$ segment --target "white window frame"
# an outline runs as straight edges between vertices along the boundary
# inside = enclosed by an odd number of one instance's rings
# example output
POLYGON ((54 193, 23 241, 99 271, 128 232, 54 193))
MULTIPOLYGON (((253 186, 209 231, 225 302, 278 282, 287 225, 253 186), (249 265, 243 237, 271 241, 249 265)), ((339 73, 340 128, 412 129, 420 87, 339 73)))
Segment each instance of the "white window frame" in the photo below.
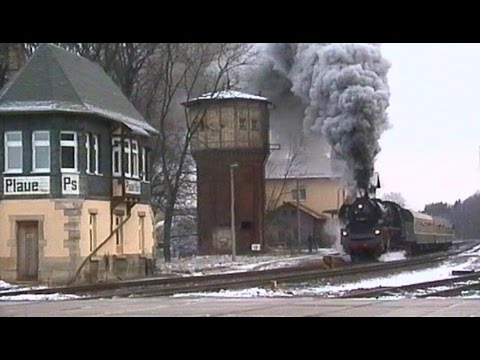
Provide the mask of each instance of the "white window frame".
POLYGON ((122 175, 122 162, 121 141, 120 137, 112 137, 112 175, 116 177, 121 177, 122 175), (115 157, 117 154, 118 164, 118 171, 115 171, 115 157))
POLYGON ((97 213, 90 213, 89 216, 89 227, 90 247, 90 251, 92 251, 96 249, 97 245, 97 213))
POLYGON ((145 216, 144 214, 140 215, 140 213, 138 217, 139 219, 139 249, 143 255, 145 252, 145 216))
POLYGON ((85 142, 87 158, 86 165, 86 173, 88 174, 92 174, 90 171, 90 150, 90 135, 91 134, 87 133, 85 135, 85 142))
POLYGON ((73 131, 61 131, 60 134, 60 157, 61 173, 78 173, 78 137, 77 132, 73 131), (74 149, 74 168, 63 168, 63 163, 62 165, 63 160, 62 153, 63 147, 73 147, 74 149), (73 134, 74 136, 74 140, 63 140, 61 139, 63 134, 73 134))
MULTIPOLYGON (((99 170, 99 139, 98 135, 92 134, 90 137, 90 133, 86 133, 86 140, 87 158, 86 173, 90 175, 101 175, 100 171, 99 170), (91 151, 93 151, 94 156, 93 171, 91 171, 91 151), (93 140, 93 147, 90 146, 91 142, 91 137, 93 140)), ((112 158, 112 164, 113 162, 113 156, 112 158)))
POLYGON ((123 219, 123 215, 115 215, 115 228, 118 229, 115 236, 116 238, 115 242, 117 247, 123 247, 124 243, 123 230, 123 224, 122 226, 123 219))
POLYGON ((147 182, 147 170, 146 165, 147 167, 146 154, 146 148, 144 147, 142 147, 142 172, 141 177, 144 182, 147 182))
POLYGON ((47 173, 51 171, 51 162, 50 151, 51 147, 50 142, 50 133, 51 132, 43 130, 45 131, 33 131, 32 134, 32 172, 35 173, 47 173), (36 162, 36 150, 37 146, 49 147, 48 148, 48 168, 38 168, 36 162), (48 140, 36 140, 35 137, 36 134, 47 134, 48 136, 48 140))
POLYGON ((97 135, 93 135, 94 144, 93 145, 95 157, 94 172, 97 175, 101 175, 100 171, 99 160, 99 136, 97 135))
POLYGON ((5 164, 5 173, 14 174, 23 173, 23 135, 21 131, 7 131, 9 132, 5 132, 4 136, 5 164), (21 149, 20 166, 19 168, 9 168, 8 165, 9 148, 13 148, 11 147, 17 147, 21 149), (8 135, 11 134, 20 134, 20 141, 8 141, 8 135))
POLYGON ((132 161, 131 159, 132 167, 132 177, 138 179, 140 179, 139 172, 139 152, 138 141, 136 140, 132 140, 131 143, 131 153, 132 161))
POLYGON ((124 176, 128 178, 132 178, 132 159, 131 154, 132 156, 131 145, 131 140, 129 139, 124 139, 124 150, 123 154, 126 156, 127 162, 125 171, 124 176))

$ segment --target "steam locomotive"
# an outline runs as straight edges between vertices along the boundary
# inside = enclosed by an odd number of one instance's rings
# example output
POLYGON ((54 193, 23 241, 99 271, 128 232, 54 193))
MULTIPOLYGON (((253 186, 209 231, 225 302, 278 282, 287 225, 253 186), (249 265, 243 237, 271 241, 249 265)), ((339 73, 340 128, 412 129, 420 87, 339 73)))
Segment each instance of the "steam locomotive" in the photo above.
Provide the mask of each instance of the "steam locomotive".
POLYGON ((355 199, 353 203, 344 205, 340 208, 339 217, 343 226, 341 230, 341 243, 347 253, 351 256, 352 262, 368 259, 377 259, 383 254, 392 250, 406 250, 408 254, 413 255, 424 252, 445 250, 450 247, 455 236, 453 225, 444 219, 408 210, 393 202, 364 196, 355 199))

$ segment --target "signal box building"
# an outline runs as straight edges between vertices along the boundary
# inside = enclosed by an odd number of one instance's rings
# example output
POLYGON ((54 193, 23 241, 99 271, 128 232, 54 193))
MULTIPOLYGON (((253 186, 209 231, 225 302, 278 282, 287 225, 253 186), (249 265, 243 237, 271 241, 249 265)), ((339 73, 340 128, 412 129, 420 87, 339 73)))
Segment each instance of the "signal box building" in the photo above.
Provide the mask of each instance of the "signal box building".
POLYGON ((156 132, 141 116, 99 65, 52 45, 46 44, 41 46, 5 87, 0 94, 0 279, 11 282, 28 281, 64 283, 75 279, 93 281, 141 276, 150 273, 153 268, 153 215, 149 202, 150 194, 148 137, 156 132))
POLYGON ((232 250, 231 212, 232 198, 231 186, 233 181, 234 189, 234 223, 237 254, 247 254, 265 249, 264 236, 265 186, 265 163, 269 153, 269 102, 266 98, 234 91, 222 91, 203 95, 184 104, 188 109, 190 120, 197 130, 192 141, 191 149, 197 165, 198 217, 199 250, 201 254, 230 254, 232 250))

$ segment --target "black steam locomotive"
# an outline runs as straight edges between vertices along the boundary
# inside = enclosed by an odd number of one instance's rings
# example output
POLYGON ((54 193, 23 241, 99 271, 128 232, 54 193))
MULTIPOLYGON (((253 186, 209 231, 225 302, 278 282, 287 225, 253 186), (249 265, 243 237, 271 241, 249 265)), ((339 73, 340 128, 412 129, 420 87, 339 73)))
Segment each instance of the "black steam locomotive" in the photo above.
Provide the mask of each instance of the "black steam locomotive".
POLYGON ((351 255, 352 262, 364 259, 377 259, 383 254, 391 250, 406 250, 408 254, 416 254, 422 252, 444 250, 450 247, 454 238, 454 228, 447 220, 408 210, 393 202, 364 196, 356 199, 353 203, 343 205, 340 210, 339 216, 342 223, 341 236, 341 242, 346 252, 351 255))

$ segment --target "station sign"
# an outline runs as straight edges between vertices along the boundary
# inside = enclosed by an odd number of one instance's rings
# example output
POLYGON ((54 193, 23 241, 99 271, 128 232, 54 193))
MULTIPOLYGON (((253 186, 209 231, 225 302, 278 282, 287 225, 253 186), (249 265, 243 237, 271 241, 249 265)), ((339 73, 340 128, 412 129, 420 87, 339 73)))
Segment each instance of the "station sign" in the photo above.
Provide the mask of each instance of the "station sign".
POLYGON ((42 195, 50 193, 50 176, 38 176, 36 177, 4 177, 4 195, 42 195))
POLYGON ((251 244, 251 250, 254 251, 261 251, 261 244, 251 244))
POLYGON ((62 174, 62 194, 67 195, 78 195, 80 194, 79 187, 79 175, 73 174, 62 174))
POLYGON ((137 195, 141 195, 141 181, 131 180, 126 179, 125 182, 125 193, 128 194, 137 195))

